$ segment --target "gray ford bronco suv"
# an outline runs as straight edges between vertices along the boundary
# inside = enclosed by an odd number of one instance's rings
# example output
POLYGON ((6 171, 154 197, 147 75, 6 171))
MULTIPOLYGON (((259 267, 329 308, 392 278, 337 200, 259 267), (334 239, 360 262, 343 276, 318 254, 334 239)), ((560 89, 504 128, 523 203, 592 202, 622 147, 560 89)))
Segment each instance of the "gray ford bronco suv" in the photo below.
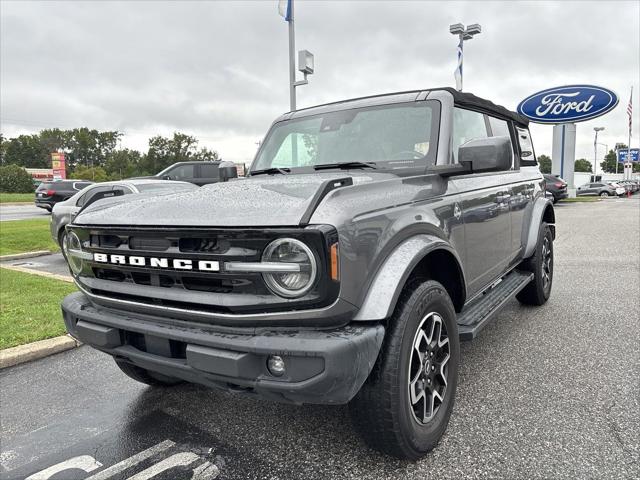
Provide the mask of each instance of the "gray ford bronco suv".
POLYGON ((395 456, 416 460, 434 447, 445 431, 454 404, 461 340, 472 339, 512 297, 527 305, 543 305, 550 295, 553 271, 554 209, 545 194, 525 118, 491 102, 446 87, 355 99, 286 113, 274 122, 258 151, 248 177, 157 198, 119 198, 95 204, 81 212, 67 228, 66 256, 79 291, 66 297, 61 305, 69 334, 112 356, 126 375, 150 385, 169 386, 185 381, 289 403, 349 404, 355 426, 371 446, 395 456))

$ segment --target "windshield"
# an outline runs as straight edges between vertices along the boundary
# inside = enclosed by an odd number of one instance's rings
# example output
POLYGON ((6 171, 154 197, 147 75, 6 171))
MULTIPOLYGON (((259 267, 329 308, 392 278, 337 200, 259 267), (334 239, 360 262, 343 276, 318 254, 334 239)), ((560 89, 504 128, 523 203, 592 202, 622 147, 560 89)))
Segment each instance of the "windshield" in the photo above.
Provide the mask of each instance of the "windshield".
POLYGON ((252 166, 252 171, 274 168, 307 170, 311 167, 329 164, 342 164, 355 162, 372 163, 379 169, 425 169, 427 165, 435 163, 435 146, 437 138, 437 104, 433 102, 413 102, 330 112, 293 120, 280 122, 273 126, 252 166))

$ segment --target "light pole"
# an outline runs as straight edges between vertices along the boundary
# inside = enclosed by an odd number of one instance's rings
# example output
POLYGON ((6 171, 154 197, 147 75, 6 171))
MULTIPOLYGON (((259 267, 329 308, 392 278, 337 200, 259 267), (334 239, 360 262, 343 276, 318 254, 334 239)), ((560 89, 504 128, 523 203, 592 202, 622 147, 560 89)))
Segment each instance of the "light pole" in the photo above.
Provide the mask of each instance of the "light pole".
POLYGON ((298 70, 303 73, 304 79, 300 81, 296 81, 295 48, 295 34, 294 11, 294 0, 280 0, 278 7, 280 13, 288 23, 289 62, 289 79, 290 101, 290 111, 296 111, 296 87, 308 84, 307 75, 314 73, 314 56, 308 50, 302 50, 298 52, 298 70))
POLYGON ((608 148, 608 144, 600 143, 598 143, 598 145, 605 146, 605 156, 603 157, 603 161, 606 161, 606 157, 608 154, 609 150, 608 148))
POLYGON ((593 170, 594 182, 596 181, 595 177, 597 172, 597 142, 598 132, 603 130, 606 128, 602 127, 594 127, 595 134, 594 143, 594 166, 593 170))
POLYGON ((474 35, 481 33, 481 26, 478 24, 471 24, 466 27, 460 23, 450 25, 450 33, 459 36, 459 42, 457 52, 458 62, 457 67, 454 73, 454 76, 456 80, 456 86, 457 90, 462 91, 463 85, 463 41, 472 39, 474 35))

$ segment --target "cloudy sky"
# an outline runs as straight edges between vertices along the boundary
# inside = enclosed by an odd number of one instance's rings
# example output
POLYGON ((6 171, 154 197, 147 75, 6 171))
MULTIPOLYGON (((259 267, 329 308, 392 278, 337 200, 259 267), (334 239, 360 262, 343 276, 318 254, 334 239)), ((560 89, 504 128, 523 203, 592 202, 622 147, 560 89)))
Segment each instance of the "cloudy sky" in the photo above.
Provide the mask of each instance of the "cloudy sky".
MULTIPOLYGON (((287 24, 277 13, 277 1, 68 1, 0 1, 0 115, 2 132, 8 137, 52 127, 69 128, 80 126, 124 131, 122 146, 146 150, 148 137, 177 130, 196 135, 202 144, 218 150, 225 159, 249 163, 273 118, 288 110, 287 24)), ((634 146, 638 146, 640 121, 640 53, 639 40, 640 2, 557 1, 553 2, 494 2, 296 1, 296 47, 314 52, 316 71, 308 85, 298 89, 298 107, 366 95, 439 86, 454 86, 457 41, 448 31, 449 23, 480 23, 484 32, 465 45, 465 89, 513 109, 523 98, 536 91, 565 84, 588 83, 608 87, 619 94, 620 106, 604 117, 579 124, 576 156, 593 160, 593 126, 605 126, 598 139, 604 143, 627 142, 627 106, 630 88, 634 84, 634 146)), ((537 153, 551 154, 552 126, 532 126, 537 153)))

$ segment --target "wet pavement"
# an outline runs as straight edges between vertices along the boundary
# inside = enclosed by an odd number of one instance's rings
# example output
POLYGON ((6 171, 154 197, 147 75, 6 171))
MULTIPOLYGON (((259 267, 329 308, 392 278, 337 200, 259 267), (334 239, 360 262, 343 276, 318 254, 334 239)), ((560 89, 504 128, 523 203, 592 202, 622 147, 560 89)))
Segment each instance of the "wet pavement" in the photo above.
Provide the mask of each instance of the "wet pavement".
POLYGON ((0 221, 19 220, 38 218, 49 218, 51 214, 47 211, 34 205, 8 205, 0 204, 0 221))
POLYGON ((18 267, 52 273, 59 275, 70 276, 69 268, 64 259, 63 255, 60 253, 54 253, 56 254, 44 255, 30 258, 13 260, 0 262, 0 265, 18 266, 18 267))
POLYGON ((2 434, 0 478, 24 478, 45 470, 32 478, 81 479, 92 478, 217 479, 450 478, 640 478, 640 317, 640 201, 635 200, 565 205, 557 209, 558 236, 555 246, 555 276, 552 297, 544 307, 530 308, 511 302, 474 342, 462 344, 458 395, 448 431, 434 451, 418 463, 393 460, 367 448, 352 430, 346 406, 289 406, 189 385, 159 390, 136 383, 120 372, 111 358, 86 346, 44 359, 0 371, 2 434))

